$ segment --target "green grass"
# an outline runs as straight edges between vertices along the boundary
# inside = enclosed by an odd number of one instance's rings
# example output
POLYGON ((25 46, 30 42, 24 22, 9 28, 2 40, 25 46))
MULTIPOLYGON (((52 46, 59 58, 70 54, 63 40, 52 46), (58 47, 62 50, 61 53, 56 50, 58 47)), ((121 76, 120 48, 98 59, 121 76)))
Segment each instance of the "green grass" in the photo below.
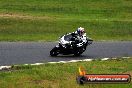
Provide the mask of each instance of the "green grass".
POLYGON ((128 84, 86 84, 82 86, 77 84, 76 82, 76 78, 78 75, 79 74, 78 71, 79 66, 83 66, 86 70, 88 75, 89 74, 118 74, 127 73, 131 75, 132 75, 132 58, 128 59, 122 59, 103 61, 97 60, 90 62, 84 62, 70 63, 62 64, 64 63, 56 64, 46 64, 38 66, 33 66, 27 65, 29 66, 17 66, 11 67, 13 68, 8 71, 6 71, 0 72, 0 87, 3 88, 131 88, 132 86, 132 82, 128 84))
POLYGON ((86 31, 89 36, 95 40, 132 40, 132 1, 130 0, 43 0, 12 0, 1 0, 0 3, 0 41, 51 41, 58 40, 58 37, 66 33, 74 31, 80 26, 85 27, 86 31))

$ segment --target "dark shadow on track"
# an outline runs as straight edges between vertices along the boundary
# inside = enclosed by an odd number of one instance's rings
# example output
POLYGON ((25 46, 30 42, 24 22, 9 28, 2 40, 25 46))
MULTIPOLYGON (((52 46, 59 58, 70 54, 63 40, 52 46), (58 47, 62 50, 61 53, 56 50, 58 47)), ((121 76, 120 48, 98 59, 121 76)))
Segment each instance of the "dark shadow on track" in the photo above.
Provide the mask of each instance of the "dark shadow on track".
POLYGON ((60 59, 71 59, 69 58, 75 59, 73 58, 78 59, 76 58, 82 59, 95 58, 94 56, 81 55, 80 56, 68 55, 60 55, 56 56, 53 56, 55 57, 49 56, 51 58, 58 59, 62 58, 60 59))

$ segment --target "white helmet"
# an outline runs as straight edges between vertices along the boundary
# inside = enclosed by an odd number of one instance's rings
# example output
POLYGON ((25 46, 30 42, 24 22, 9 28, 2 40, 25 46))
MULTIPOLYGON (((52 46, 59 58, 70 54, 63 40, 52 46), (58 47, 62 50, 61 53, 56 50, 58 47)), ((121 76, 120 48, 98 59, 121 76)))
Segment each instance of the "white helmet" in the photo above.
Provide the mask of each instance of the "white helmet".
POLYGON ((80 27, 77 29, 77 32, 81 37, 85 32, 84 28, 80 27))

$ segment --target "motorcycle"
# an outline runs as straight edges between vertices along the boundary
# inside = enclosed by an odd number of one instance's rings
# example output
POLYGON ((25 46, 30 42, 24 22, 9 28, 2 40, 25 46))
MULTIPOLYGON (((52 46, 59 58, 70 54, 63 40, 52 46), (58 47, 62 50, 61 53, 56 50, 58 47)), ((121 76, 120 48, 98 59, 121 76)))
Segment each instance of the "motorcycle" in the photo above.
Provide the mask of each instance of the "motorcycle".
POLYGON ((50 55, 53 56, 57 56, 58 54, 67 55, 73 54, 74 56, 78 56, 82 54, 86 49, 87 46, 91 44, 92 44, 93 40, 87 37, 86 40, 86 42, 84 43, 81 41, 77 39, 79 38, 77 38, 71 34, 65 34, 67 35, 62 35, 64 36, 60 37, 59 42, 50 52, 50 55))

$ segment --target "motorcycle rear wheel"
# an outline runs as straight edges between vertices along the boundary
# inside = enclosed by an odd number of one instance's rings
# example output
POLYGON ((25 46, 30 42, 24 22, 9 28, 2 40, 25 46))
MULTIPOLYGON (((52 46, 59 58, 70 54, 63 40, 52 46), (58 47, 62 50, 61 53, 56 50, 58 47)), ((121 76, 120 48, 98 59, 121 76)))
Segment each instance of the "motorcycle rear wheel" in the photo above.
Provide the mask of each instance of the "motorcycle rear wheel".
POLYGON ((83 53, 77 52, 76 52, 75 51, 74 56, 79 56, 83 53))
POLYGON ((79 56, 83 53, 81 49, 78 49, 80 50, 76 50, 74 53, 74 56, 79 56))

